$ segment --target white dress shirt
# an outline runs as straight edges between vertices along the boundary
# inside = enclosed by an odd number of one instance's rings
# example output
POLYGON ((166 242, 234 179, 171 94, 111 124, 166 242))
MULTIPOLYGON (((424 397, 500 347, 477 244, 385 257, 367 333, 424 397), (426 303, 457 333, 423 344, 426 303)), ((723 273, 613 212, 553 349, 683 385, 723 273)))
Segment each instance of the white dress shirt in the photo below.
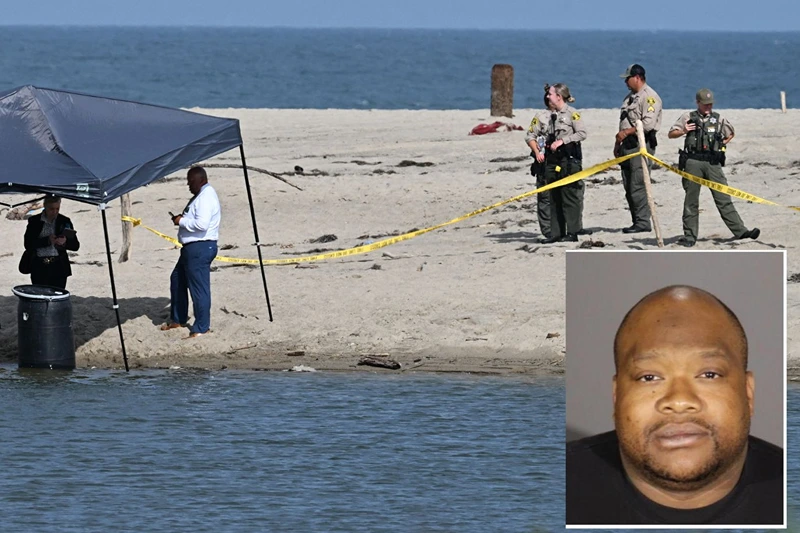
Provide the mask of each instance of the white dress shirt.
POLYGON ((197 241, 208 240, 218 240, 221 211, 219 200, 217 194, 210 184, 206 183, 191 201, 185 210, 179 223, 178 239, 181 244, 186 244, 197 241))

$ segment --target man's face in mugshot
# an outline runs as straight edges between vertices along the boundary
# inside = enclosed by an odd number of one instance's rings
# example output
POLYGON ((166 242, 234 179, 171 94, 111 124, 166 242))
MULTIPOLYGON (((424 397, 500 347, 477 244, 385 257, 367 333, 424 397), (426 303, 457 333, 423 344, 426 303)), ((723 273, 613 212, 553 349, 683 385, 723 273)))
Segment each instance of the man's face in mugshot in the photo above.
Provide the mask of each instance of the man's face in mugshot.
POLYGON ((624 464, 629 474, 643 478, 652 486, 670 491, 697 490, 718 479, 738 464, 743 464, 753 408, 754 382, 752 374, 746 371, 745 342, 733 319, 720 304, 706 294, 680 288, 652 296, 638 305, 620 331, 617 340, 617 372, 613 385, 614 418, 624 464))

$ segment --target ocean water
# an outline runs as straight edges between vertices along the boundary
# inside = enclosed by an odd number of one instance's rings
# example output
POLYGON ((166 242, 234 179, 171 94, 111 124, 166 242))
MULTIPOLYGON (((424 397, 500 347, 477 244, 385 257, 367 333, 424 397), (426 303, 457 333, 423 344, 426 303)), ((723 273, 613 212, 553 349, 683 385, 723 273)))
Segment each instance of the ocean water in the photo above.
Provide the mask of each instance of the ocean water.
POLYGON ((640 62, 648 71, 648 82, 659 92, 667 108, 693 107, 695 91, 706 86, 715 91, 718 108, 779 108, 779 91, 786 91, 789 108, 800 102, 800 71, 795 67, 800 51, 800 33, 748 33, 710 32, 522 31, 208 28, 44 27, 0 27, 0 91, 29 84, 177 107, 415 109, 489 109, 491 66, 504 62, 515 68, 515 108, 541 107, 544 82, 569 84, 579 108, 618 108, 627 91, 619 76, 631 62, 640 62))
MULTIPOLYGON (((415 375, 154 370, 126 372, 82 369, 72 372, 26 371, 7 365, 0 367, 0 466, 0 516, 3 532, 191 531, 196 532, 379 532, 530 533, 562 530, 564 519, 564 378, 519 378, 458 375, 415 375)), ((789 518, 800 518, 800 460, 796 451, 800 435, 800 386, 789 388, 789 518)))

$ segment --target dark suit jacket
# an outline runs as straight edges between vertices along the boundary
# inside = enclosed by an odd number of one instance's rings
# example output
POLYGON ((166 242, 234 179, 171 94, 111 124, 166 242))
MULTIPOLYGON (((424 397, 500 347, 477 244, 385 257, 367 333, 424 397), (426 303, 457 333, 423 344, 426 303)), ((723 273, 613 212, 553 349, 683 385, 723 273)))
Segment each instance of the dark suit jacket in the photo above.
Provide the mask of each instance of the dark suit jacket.
MULTIPOLYGON (((35 260, 36 252, 37 248, 49 246, 50 242, 48 237, 39 237, 43 227, 43 222, 39 214, 28 219, 28 223, 24 237, 24 247, 32 256, 32 260, 35 260)), ((80 244, 76 235, 72 237, 68 237, 64 247, 56 247, 62 267, 67 276, 72 275, 70 263, 66 250, 79 251, 80 244)), ((65 227, 75 229, 70 219, 63 215, 59 214, 55 220, 54 235, 62 235, 65 227)))

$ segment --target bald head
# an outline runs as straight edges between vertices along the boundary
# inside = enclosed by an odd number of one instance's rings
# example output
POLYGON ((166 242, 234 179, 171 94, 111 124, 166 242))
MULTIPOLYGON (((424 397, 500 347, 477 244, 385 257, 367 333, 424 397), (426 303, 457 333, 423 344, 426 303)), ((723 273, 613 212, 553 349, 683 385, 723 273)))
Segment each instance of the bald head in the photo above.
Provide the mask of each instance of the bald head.
POLYGON ((615 357, 616 373, 612 381, 615 426, 623 467, 632 484, 647 497, 659 504, 680 509, 698 509, 717 502, 735 487, 745 463, 751 418, 754 412, 755 377, 747 369, 747 341, 742 326, 733 312, 712 294, 692 286, 669 286, 647 295, 634 306, 624 318, 615 338, 615 357))
POLYGON ((625 316, 617 331, 614 342, 614 354, 615 368, 619 371, 621 360, 636 344, 636 338, 642 331, 651 331, 655 328, 665 328, 676 331, 689 325, 706 324, 708 328, 719 329, 718 335, 732 337, 737 352, 741 355, 744 368, 747 369, 748 347, 746 334, 738 318, 732 310, 711 293, 688 285, 673 285, 652 292, 637 302, 625 316))

